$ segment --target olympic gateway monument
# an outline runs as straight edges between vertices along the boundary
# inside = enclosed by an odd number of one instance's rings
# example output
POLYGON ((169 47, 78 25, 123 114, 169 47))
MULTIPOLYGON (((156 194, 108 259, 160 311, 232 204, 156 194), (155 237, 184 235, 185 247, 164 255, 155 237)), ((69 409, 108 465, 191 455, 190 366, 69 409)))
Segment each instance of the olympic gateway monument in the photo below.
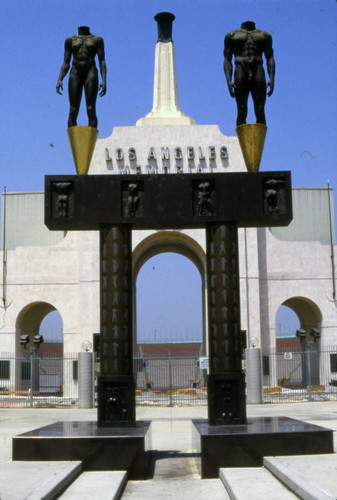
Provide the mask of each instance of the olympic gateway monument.
POLYGON ((194 421, 195 449, 201 452, 201 477, 215 477, 220 466, 258 465, 265 454, 304 453, 331 451, 332 437, 331 431, 288 419, 247 421, 245 405, 245 384, 242 362, 243 340, 240 325, 239 277, 237 227, 280 226, 289 224, 292 218, 290 172, 258 172, 265 133, 260 134, 261 127, 246 126, 247 134, 239 140, 250 172, 245 172, 236 138, 224 139, 216 126, 197 126, 179 110, 175 80, 174 49, 171 34, 173 15, 166 13, 156 15, 158 27, 154 100, 154 110, 138 122, 138 127, 116 128, 111 138, 100 141, 94 152, 96 134, 72 124, 76 129, 69 134, 78 174, 86 174, 93 154, 89 176, 50 176, 46 178, 46 225, 53 230, 96 230, 100 232, 101 374, 99 378, 98 422, 64 426, 63 422, 13 438, 13 458, 18 460, 55 459, 83 459, 90 469, 127 468, 131 478, 144 477, 146 442, 149 435, 150 422, 136 422, 134 387, 132 368, 133 325, 132 282, 132 230, 185 229, 206 229, 206 275, 208 294, 208 351, 210 362, 208 381, 208 421, 194 421), (231 173, 229 165, 233 154, 239 163, 231 173), (83 156, 83 144, 91 144, 83 156), (278 437, 281 431, 283 439, 280 444, 278 437), (294 438, 301 436, 299 446, 294 438), (51 439, 55 450, 50 452, 51 439))

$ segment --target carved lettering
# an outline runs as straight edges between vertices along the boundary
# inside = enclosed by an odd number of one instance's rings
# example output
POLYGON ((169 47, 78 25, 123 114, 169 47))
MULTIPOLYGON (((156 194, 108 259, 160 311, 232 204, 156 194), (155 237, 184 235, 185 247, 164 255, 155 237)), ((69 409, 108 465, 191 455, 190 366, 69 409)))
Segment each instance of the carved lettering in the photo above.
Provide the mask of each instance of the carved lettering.
POLYGON ((162 147, 161 150, 161 156, 162 160, 169 160, 170 156, 169 148, 167 147, 162 147))
POLYGON ((150 148, 147 159, 148 159, 149 162, 151 159, 156 161, 157 160, 154 147, 150 147, 150 148))
POLYGON ((128 151, 129 160, 131 161, 135 161, 137 158, 136 152, 135 148, 131 147, 130 147, 128 151))
POLYGON ((190 160, 194 160, 195 156, 194 149, 193 147, 187 147, 187 160, 192 161, 190 160))
MULTIPOLYGON (((118 163, 118 168, 121 174, 130 174, 130 169, 135 169, 137 174, 141 174, 141 165, 136 165, 137 159, 137 151, 135 147, 131 146, 125 150, 121 147, 117 147, 114 152, 114 156, 118 163), (131 162, 130 166, 124 164, 125 157, 131 162)), ((214 146, 198 146, 198 158, 201 163, 198 167, 198 171, 200 171, 207 167, 206 162, 206 156, 205 151, 208 150, 208 160, 212 162, 216 161, 217 156, 222 160, 228 160, 228 151, 226 146, 223 145, 218 148, 214 146)), ((163 162, 171 160, 170 159, 172 155, 176 161, 183 160, 183 151, 181 147, 176 147, 172 150, 167 146, 160 146, 160 157, 163 162)), ((196 157, 196 147, 192 146, 186 146, 186 157, 188 162, 193 162, 196 157)), ((147 157, 148 161, 152 161, 157 162, 156 147, 150 147, 147 157)), ((105 161, 113 163, 109 148, 105 148, 105 161)), ((157 173, 157 171, 153 165, 147 167, 148 173, 157 173)), ((273 189, 267 189, 268 201, 271 197, 270 193, 274 193, 273 189)), ((166 169, 163 173, 168 173, 168 169, 165 165, 166 169)), ((268 183, 265 184, 268 188, 268 183)))
POLYGON ((109 149, 107 148, 105 148, 105 160, 108 161, 112 161, 112 158, 110 156, 109 149))
POLYGON ((117 148, 115 152, 115 157, 117 161, 122 161, 124 158, 124 153, 122 148, 117 148))
POLYGON ((183 158, 182 149, 180 147, 176 147, 174 151, 174 154, 175 160, 182 160, 183 158))
POLYGON ((222 159, 226 159, 224 160, 228 159, 228 152, 226 146, 221 146, 220 151, 220 158, 222 159))
POLYGON ((205 157, 203 153, 202 149, 199 145, 199 160, 205 160, 205 157))
POLYGON ((213 161, 214 160, 216 159, 216 151, 214 146, 210 146, 209 149, 209 160, 213 161))

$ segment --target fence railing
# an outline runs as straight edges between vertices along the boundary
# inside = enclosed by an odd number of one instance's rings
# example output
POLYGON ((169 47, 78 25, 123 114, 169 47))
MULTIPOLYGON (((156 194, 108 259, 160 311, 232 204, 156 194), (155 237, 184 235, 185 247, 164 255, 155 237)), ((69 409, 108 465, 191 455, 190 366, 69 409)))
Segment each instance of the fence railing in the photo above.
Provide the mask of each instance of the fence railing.
MULTIPOLYGON (((17 357, 10 353, 0 353, 0 407, 73 407, 78 405, 78 354, 66 354, 62 356, 44 355, 40 357, 35 353, 27 352, 27 356, 17 357)), ((278 351, 263 351, 263 390, 265 403, 329 400, 337 400, 337 346, 324 346, 320 348, 315 344, 309 344, 298 349, 278 351)), ((207 405, 207 369, 198 364, 199 356, 195 354, 176 356, 152 354, 134 358, 134 371, 137 405, 190 406, 207 405)), ((99 372, 99 363, 96 361, 96 379, 99 372)))
POLYGON ((264 390, 264 402, 289 402, 304 401, 337 400, 337 346, 320 346, 314 342, 301 344, 298 349, 273 351, 264 351, 263 358, 264 390))
POLYGON ((159 405, 168 406, 205 405, 207 402, 207 371, 200 368, 198 361, 198 356, 176 356, 172 357, 170 353, 166 356, 152 354, 149 356, 134 359, 134 368, 136 387, 136 403, 139 405, 159 405))
MULTIPOLYGON (((63 407, 78 406, 78 354, 66 354, 62 357, 53 355, 44 355, 40 357, 36 352, 27 353, 26 357, 16 357, 10 353, 0 353, 0 407, 63 407)), ((184 356, 159 355, 151 354, 150 356, 134 358, 134 372, 136 391, 136 404, 141 405, 205 405, 207 400, 206 379, 206 370, 198 367, 198 355, 184 356)), ((96 379, 99 372, 99 364, 96 359, 96 379)))
POLYGON ((28 351, 26 356, 15 357, 12 353, 0 353, 0 406, 7 407, 37 407, 58 406, 63 407, 76 406, 78 397, 78 354, 66 354, 62 356, 57 356, 54 354, 45 354, 40 357, 36 352, 28 351))

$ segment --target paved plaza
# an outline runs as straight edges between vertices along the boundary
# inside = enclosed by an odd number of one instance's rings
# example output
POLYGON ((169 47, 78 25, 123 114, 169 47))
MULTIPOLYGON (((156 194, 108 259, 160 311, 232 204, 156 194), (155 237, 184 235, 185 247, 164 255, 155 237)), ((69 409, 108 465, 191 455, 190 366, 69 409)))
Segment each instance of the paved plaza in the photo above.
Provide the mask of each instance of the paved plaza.
MULTIPOLYGON (((220 479, 201 480, 192 455, 191 428, 191 419, 207 417, 207 407, 139 407, 137 411, 137 420, 152 420, 152 448, 155 458, 152 477, 145 481, 129 481, 124 491, 122 499, 169 498, 179 499, 198 498, 229 498, 220 479)), ((0 500, 14 500, 48 498, 46 491, 64 475, 69 472, 69 466, 75 470, 77 465, 66 462, 27 462, 11 462, 12 436, 58 421, 81 421, 96 420, 96 410, 51 409, 0 409, 0 500)), ((314 402, 308 403, 270 405, 248 405, 248 417, 267 416, 287 416, 334 430, 334 448, 335 454, 337 449, 337 402, 314 402)), ((303 475, 308 470, 311 478, 316 474, 322 488, 330 489, 335 496, 328 496, 324 498, 337 498, 337 485, 333 484, 337 477, 337 465, 337 455, 331 454, 324 460, 314 456, 303 462, 303 475)), ((97 482, 97 477, 88 475, 86 484, 82 478, 84 492, 79 495, 78 491, 71 494, 71 489, 60 498, 103 498, 95 487, 96 495, 90 493, 90 482, 97 482)))

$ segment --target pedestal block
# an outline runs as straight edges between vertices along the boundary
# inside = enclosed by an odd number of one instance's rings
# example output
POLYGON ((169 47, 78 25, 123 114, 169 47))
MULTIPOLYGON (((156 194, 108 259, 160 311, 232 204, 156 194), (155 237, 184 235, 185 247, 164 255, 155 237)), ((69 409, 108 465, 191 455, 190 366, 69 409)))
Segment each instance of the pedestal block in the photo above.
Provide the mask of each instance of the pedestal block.
POLYGON ((147 452, 151 447, 151 433, 149 421, 138 421, 133 428, 100 428, 95 421, 73 421, 69 422, 57 422, 13 437, 12 446, 12 461, 82 461, 84 470, 127 470, 129 479, 145 479, 147 464, 147 452))
POLYGON ((240 425, 211 425, 205 420, 192 420, 192 444, 200 474, 202 478, 217 478, 219 474, 219 469, 225 467, 259 467, 263 465, 263 457, 267 456, 333 453, 333 430, 285 417, 258 417, 248 419, 246 424, 240 425))
POLYGON ((227 373, 208 375, 208 406, 209 422, 211 425, 236 424, 241 424, 246 422, 246 410, 245 387, 245 377, 243 373, 227 373))
POLYGON ((128 426, 132 427, 136 425, 135 420, 135 385, 133 376, 124 376, 102 375, 98 377, 98 423, 99 427, 128 426))

